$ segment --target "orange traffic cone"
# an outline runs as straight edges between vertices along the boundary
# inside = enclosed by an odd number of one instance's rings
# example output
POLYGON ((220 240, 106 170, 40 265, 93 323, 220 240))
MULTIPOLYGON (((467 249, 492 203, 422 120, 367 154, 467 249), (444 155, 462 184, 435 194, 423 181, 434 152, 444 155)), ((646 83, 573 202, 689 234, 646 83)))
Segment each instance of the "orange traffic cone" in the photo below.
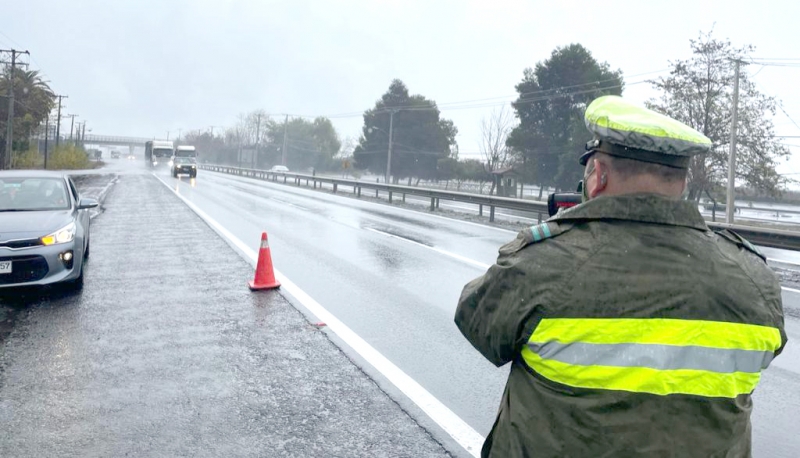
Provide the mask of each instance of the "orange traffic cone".
POLYGON ((279 288, 280 284, 275 277, 273 269, 269 245, 266 232, 262 232, 261 243, 254 280, 249 282, 249 286, 251 290, 261 290, 279 288))

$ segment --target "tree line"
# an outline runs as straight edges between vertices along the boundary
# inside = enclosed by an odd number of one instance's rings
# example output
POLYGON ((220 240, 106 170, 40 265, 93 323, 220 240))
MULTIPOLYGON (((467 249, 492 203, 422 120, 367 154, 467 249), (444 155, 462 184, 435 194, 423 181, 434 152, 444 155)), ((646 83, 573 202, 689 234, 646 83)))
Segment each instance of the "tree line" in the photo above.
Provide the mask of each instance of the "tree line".
POLYGON ((12 154, 12 165, 21 156, 27 153, 32 147, 33 139, 39 132, 40 127, 45 125, 45 122, 55 105, 56 95, 37 70, 28 70, 20 66, 13 68, 6 66, 0 74, 0 153, 1 163, 5 163, 6 154, 12 154), (14 100, 12 152, 6 151, 9 106, 7 97, 9 86, 13 82, 14 100))
MULTIPOLYGON (((364 112, 362 130, 358 138, 341 140, 328 118, 288 118, 274 120, 261 110, 240 116, 237 125, 215 135, 209 131, 190 133, 185 139, 210 152, 211 160, 257 167, 284 164, 295 170, 313 170, 369 172, 383 177, 389 168, 392 182, 422 180, 491 181, 492 172, 514 171, 523 182, 537 185, 541 189, 573 190, 583 175, 577 161, 589 136, 582 117, 589 102, 602 95, 624 95, 625 85, 622 71, 598 60, 585 46, 576 43, 554 49, 549 57, 524 70, 516 87, 517 97, 510 105, 496 109, 481 120, 480 160, 459 158, 458 129, 451 120, 443 118, 436 101, 414 93, 399 79, 395 79, 372 107, 364 112), (391 140, 391 165, 388 160, 391 140)), ((727 179, 727 159, 730 137, 735 60, 745 60, 755 49, 751 46, 735 47, 728 41, 714 38, 710 32, 690 41, 691 57, 669 62, 669 75, 645 81, 660 94, 645 103, 648 107, 678 119, 708 136, 714 142, 711 154, 693 159, 689 172, 688 198, 696 200, 714 194, 721 196, 727 179)), ((740 77, 738 156, 735 176, 745 188, 777 196, 789 180, 777 174, 776 165, 790 153, 775 135, 772 120, 780 101, 762 94, 744 71, 740 77)))

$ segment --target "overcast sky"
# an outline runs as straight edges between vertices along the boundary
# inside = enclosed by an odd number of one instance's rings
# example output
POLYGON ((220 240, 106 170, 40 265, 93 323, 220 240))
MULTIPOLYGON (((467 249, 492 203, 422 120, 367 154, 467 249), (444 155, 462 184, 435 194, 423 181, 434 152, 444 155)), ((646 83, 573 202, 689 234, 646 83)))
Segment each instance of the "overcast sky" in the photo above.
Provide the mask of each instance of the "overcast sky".
MULTIPOLYGON (((66 113, 76 113, 95 133, 151 137, 177 136, 177 131, 230 127, 238 114, 261 108, 274 115, 346 115, 332 118, 342 138, 359 136, 362 119, 360 114, 385 92, 394 77, 404 81, 412 93, 421 94, 446 107, 451 102, 490 99, 500 102, 512 100, 524 69, 548 57, 555 47, 581 42, 599 60, 623 71, 628 87, 624 95, 640 102, 655 94, 643 80, 665 74, 670 60, 690 58, 689 40, 714 27, 716 38, 728 38, 737 46, 755 44, 755 57, 800 58, 798 47, 800 3, 787 0, 737 1, 676 0, 658 1, 389 0, 245 1, 223 0, 4 0, 0 9, 0 47, 29 49, 32 68, 41 70, 57 93, 68 95, 66 113)), ((800 124, 799 68, 747 67, 762 91, 781 99, 790 117, 800 124)), ((463 109, 443 108, 443 116, 455 120, 462 157, 478 153, 479 122, 493 107, 463 109)), ((800 130, 783 112, 774 119, 778 134, 800 136, 800 130)), ((793 159, 780 172, 800 172, 800 159, 793 159)), ((785 142, 800 145, 800 137, 785 142)))

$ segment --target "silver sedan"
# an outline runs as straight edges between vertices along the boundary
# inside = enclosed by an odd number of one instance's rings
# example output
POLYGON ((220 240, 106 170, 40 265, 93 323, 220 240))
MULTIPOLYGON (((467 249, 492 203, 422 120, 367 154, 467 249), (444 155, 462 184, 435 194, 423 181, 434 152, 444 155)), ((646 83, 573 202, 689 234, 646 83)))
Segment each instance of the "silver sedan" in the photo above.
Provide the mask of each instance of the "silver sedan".
POLYGON ((81 198, 71 178, 63 173, 27 170, 25 171, 0 171, 0 288, 24 286, 40 286, 58 283, 63 283, 72 288, 79 289, 83 286, 83 269, 85 260, 88 256, 90 243, 90 218, 87 210, 98 206, 98 201, 88 198, 81 198))

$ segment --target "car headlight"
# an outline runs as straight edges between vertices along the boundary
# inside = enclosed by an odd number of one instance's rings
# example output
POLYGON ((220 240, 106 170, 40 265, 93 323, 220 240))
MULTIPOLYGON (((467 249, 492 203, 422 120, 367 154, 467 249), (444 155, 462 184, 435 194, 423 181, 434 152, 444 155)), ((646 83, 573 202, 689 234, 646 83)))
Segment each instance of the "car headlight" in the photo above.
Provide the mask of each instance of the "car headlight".
POLYGON ((43 237, 40 239, 43 245, 47 246, 51 245, 64 243, 71 242, 74 238, 76 231, 76 224, 72 222, 55 232, 43 237))

